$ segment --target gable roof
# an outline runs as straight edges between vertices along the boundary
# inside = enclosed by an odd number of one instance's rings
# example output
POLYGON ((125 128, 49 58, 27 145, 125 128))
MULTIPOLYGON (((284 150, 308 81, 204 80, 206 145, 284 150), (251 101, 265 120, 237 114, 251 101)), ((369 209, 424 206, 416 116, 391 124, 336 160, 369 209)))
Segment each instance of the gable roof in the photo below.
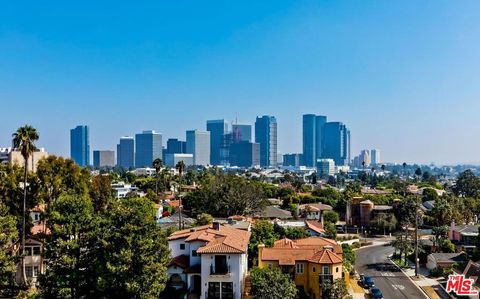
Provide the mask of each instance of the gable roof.
POLYGON ((319 222, 314 220, 306 220, 305 223, 306 227, 311 230, 321 235, 322 235, 326 232, 325 231, 323 227, 322 223, 319 222))
POLYGON ((175 266, 177 266, 185 270, 186 269, 188 268, 189 264, 189 256, 185 255, 180 255, 176 257, 175 257, 169 262, 168 267, 175 266))
POLYGON ((258 218, 273 218, 284 219, 288 219, 292 218, 292 213, 289 211, 284 210, 276 206, 266 206, 264 210, 258 215, 258 218))
POLYGON ((218 230, 213 228, 212 224, 189 229, 183 230, 172 233, 168 238, 169 241, 181 239, 185 239, 185 242, 191 242, 198 241, 205 242, 205 245, 200 247, 197 251, 197 253, 235 253, 239 254, 246 253, 251 233, 247 231, 219 225, 218 230))
POLYGON ((305 204, 299 205, 299 210, 305 210, 314 211, 333 210, 332 206, 320 203, 315 203, 317 204, 305 204))
POLYGON ((320 264, 336 264, 341 263, 344 261, 340 257, 330 250, 329 249, 325 249, 315 253, 308 261, 320 264))

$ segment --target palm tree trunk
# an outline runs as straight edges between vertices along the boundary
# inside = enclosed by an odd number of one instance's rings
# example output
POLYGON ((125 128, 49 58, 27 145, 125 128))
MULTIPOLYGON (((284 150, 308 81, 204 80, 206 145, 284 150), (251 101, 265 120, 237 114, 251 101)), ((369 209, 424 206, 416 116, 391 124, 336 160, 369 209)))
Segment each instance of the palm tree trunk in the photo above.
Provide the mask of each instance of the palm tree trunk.
POLYGON ((25 158, 24 172, 23 201, 22 233, 21 250, 22 256, 21 261, 22 259, 22 265, 21 270, 22 268, 22 274, 23 284, 26 285, 27 283, 26 273, 25 268, 25 247, 26 225, 26 208, 27 186, 28 164, 28 158, 25 158))

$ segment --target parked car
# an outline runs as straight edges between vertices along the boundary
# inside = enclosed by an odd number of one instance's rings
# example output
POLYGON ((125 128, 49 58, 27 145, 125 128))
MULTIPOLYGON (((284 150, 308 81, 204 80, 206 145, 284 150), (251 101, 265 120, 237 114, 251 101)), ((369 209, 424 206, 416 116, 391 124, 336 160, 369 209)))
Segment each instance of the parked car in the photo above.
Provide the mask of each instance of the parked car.
POLYGON ((369 289, 374 287, 375 286, 373 278, 369 276, 364 276, 362 283, 364 288, 368 288, 369 289))
POLYGON ((372 298, 375 299, 382 299, 384 298, 382 292, 377 288, 372 288, 371 290, 372 298))

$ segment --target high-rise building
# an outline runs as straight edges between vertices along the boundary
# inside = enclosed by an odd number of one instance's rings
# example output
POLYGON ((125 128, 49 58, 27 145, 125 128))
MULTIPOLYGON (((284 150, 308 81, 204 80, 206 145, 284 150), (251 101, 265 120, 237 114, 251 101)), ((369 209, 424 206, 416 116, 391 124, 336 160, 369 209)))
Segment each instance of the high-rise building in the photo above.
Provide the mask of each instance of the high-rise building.
POLYGON ((193 165, 203 166, 210 165, 210 136, 210 132, 206 131, 194 130, 190 130, 186 132, 187 153, 193 154, 193 165))
POLYGON ((90 155, 89 132, 89 127, 84 125, 80 125, 75 128, 70 130, 70 151, 72 160, 80 166, 88 166, 90 163, 90 155))
POLYGON ((256 118, 255 127, 255 142, 260 144, 260 165, 263 167, 277 167, 277 122, 275 116, 263 116, 256 118))
POLYGON ((381 160, 381 154, 380 150, 376 149, 372 149, 371 151, 370 149, 371 164, 374 165, 378 165, 382 163, 381 160))
POLYGON ((111 150, 94 150, 93 153, 93 166, 98 168, 105 167, 114 167, 115 165, 115 152, 111 150))
POLYGON ((320 177, 324 177, 334 175, 335 171, 335 163, 333 159, 318 159, 316 163, 317 173, 318 176, 320 177))
POLYGON ((304 164, 303 161, 303 155, 298 153, 294 153, 290 154, 287 154, 283 155, 283 166, 289 166, 298 167, 304 164))
POLYGON ((354 162, 355 163, 353 163, 355 167, 360 168, 368 167, 372 164, 371 161, 371 152, 368 150, 362 150, 359 156, 355 157, 354 162))
POLYGON ((322 158, 327 159, 333 159, 336 165, 341 166, 348 165, 350 162, 350 132, 343 123, 339 122, 328 122, 323 126, 322 149, 322 158))
POLYGON ((251 142, 252 138, 251 139, 252 133, 252 127, 251 125, 239 124, 233 124, 232 127, 233 141, 235 142, 246 141, 251 142))
POLYGON ((181 141, 177 139, 175 139, 171 138, 167 140, 167 144, 166 153, 171 154, 180 153, 178 154, 186 153, 186 143, 185 141, 181 141))
POLYGON ((181 153, 167 153, 164 157, 164 161, 166 166, 173 167, 171 168, 176 167, 177 163, 181 161, 186 165, 184 166, 189 166, 193 165, 193 154, 181 153))
POLYGON ((327 117, 313 114, 307 114, 303 116, 303 157, 305 166, 310 167, 316 167, 316 160, 322 157, 322 137, 323 127, 327 120, 327 117))
POLYGON ((219 165, 223 164, 222 153, 222 148, 224 145, 224 138, 228 131, 228 125, 225 120, 221 119, 222 120, 207 120, 207 131, 210 132, 210 163, 213 165, 219 165))
POLYGON ((230 165, 234 166, 250 168, 248 167, 255 167, 260 165, 260 145, 257 143, 253 143, 246 141, 239 141, 241 142, 232 143, 230 147, 230 165))
POLYGON ((129 136, 125 136, 120 138, 119 144, 117 144, 117 166, 127 169, 133 168, 135 165, 135 161, 134 138, 129 136))
POLYGON ((135 135, 135 167, 140 168, 147 167, 151 167, 154 160, 158 158, 162 159, 162 134, 158 133, 153 130, 147 130, 135 135))

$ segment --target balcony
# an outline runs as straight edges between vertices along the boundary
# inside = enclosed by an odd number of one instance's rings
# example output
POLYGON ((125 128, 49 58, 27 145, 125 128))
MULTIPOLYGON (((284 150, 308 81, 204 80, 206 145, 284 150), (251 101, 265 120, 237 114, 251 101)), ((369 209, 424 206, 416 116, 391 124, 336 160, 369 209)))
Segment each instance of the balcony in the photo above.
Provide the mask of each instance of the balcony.
POLYGON ((230 272, 230 265, 219 265, 215 266, 214 264, 211 264, 210 271, 210 275, 213 276, 230 276, 231 270, 230 272))
POLYGON ((325 283, 333 283, 333 275, 329 274, 320 274, 319 277, 319 284, 321 285, 325 283))

